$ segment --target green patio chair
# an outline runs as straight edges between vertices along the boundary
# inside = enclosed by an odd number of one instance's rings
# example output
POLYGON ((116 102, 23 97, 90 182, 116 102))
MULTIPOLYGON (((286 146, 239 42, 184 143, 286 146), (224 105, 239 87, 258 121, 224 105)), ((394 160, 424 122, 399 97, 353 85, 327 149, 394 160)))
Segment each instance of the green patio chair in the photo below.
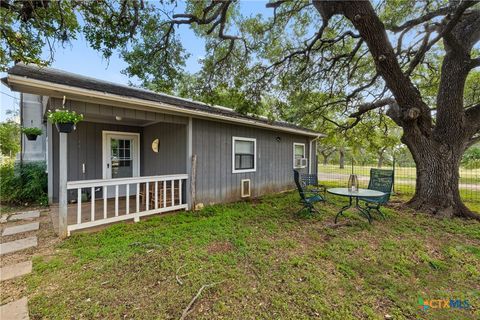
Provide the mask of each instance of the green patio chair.
POLYGON ((320 213, 314 206, 315 203, 323 202, 326 200, 318 192, 310 191, 306 190, 302 185, 300 179, 300 175, 297 170, 293 170, 294 172, 294 180, 298 190, 300 197, 300 201, 303 206, 297 213, 307 209, 309 214, 312 214, 313 212, 320 213))
POLYGON ((370 180, 368 185, 368 189, 384 192, 385 196, 379 198, 375 198, 361 197, 358 199, 365 202, 365 208, 370 215, 372 209, 373 210, 377 211, 384 219, 385 217, 384 213, 380 211, 380 207, 388 202, 391 194, 394 181, 394 170, 378 169, 371 168, 370 173, 370 180))
POLYGON ((300 180, 302 185, 307 191, 311 191, 317 193, 322 193, 322 197, 326 200, 326 186, 319 184, 318 179, 318 175, 316 174, 301 174, 301 180, 300 180))

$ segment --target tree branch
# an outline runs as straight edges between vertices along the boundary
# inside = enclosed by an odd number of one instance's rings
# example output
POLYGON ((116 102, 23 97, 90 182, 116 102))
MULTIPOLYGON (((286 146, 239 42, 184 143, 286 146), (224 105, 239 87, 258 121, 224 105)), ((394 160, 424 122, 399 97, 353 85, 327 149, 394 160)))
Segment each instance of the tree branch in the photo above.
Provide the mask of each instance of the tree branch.
POLYGON ((480 128, 480 103, 478 104, 473 106, 465 110, 465 116, 469 126, 472 128, 472 135, 476 133, 480 128))
POLYGON ((412 82, 403 72, 399 64, 382 22, 369 1, 342 1, 318 0, 314 2, 315 8, 319 11, 323 18, 329 18, 337 14, 343 15, 351 21, 367 45, 374 60, 377 71, 385 81, 388 88, 393 94, 402 112, 403 127, 417 127, 423 135, 427 136, 431 135, 432 121, 430 110, 426 104, 422 99, 418 89, 414 86, 412 82))
POLYGON ((480 56, 479 58, 471 59, 470 61, 470 65, 471 69, 475 68, 480 66, 480 56))
POLYGON ((402 25, 398 26, 390 26, 386 28, 394 32, 400 32, 398 31, 408 30, 414 27, 430 20, 436 17, 445 15, 451 12, 453 7, 451 6, 447 6, 449 7, 444 7, 428 13, 420 17, 404 22, 402 25))
POLYGON ((384 106, 393 104, 395 103, 395 99, 391 98, 386 98, 374 102, 368 103, 366 103, 358 105, 358 111, 349 115, 352 118, 357 118, 367 112, 384 106))
POLYGON ((478 136, 473 137, 467 142, 466 149, 467 149, 474 145, 475 145, 475 144, 480 142, 480 135, 478 136))

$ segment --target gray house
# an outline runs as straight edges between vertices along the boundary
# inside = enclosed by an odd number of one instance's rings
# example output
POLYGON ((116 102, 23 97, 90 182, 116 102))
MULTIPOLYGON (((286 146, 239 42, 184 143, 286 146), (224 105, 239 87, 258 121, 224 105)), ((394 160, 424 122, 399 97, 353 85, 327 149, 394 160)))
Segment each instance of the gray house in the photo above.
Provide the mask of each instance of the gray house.
POLYGON ((75 230, 130 219, 138 221, 141 216, 217 203, 228 202, 293 188, 292 172, 294 168, 306 173, 317 173, 316 146, 320 133, 288 123, 240 114, 230 109, 104 81, 49 68, 18 64, 8 70, 8 76, 1 80, 12 89, 22 93, 22 125, 27 126, 43 126, 45 134, 36 141, 23 141, 25 155, 33 160, 45 160, 48 168, 49 198, 52 203, 58 203, 60 234, 66 235, 75 230), (46 111, 64 107, 85 115, 73 133, 60 133, 45 118, 46 111))

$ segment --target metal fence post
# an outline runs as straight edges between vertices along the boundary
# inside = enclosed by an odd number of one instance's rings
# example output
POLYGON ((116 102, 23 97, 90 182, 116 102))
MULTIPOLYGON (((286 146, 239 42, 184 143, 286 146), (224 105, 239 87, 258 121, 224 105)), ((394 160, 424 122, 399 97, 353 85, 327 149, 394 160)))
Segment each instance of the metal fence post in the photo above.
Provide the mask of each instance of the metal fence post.
POLYGON ((392 194, 395 194, 395 177, 396 161, 395 154, 393 154, 393 177, 392 190, 392 194))

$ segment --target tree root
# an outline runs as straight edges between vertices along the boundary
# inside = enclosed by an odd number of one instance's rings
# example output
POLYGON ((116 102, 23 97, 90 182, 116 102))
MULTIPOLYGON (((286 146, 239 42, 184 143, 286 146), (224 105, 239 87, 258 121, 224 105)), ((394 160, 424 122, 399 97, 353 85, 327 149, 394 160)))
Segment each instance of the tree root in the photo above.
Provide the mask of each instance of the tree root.
POLYGON ((213 283, 205 285, 204 285, 199 289, 197 293, 192 299, 185 309, 184 309, 180 318, 180 320, 183 320, 193 311, 192 308, 197 299, 198 299, 204 290, 214 286, 223 282, 222 280, 221 282, 213 283))
POLYGON ((480 222, 480 215, 472 211, 468 208, 462 203, 449 204, 445 203, 440 203, 436 201, 427 201, 418 198, 414 196, 411 200, 406 203, 406 206, 412 209, 424 212, 442 218, 447 218, 458 217, 463 218, 474 219, 480 222))

